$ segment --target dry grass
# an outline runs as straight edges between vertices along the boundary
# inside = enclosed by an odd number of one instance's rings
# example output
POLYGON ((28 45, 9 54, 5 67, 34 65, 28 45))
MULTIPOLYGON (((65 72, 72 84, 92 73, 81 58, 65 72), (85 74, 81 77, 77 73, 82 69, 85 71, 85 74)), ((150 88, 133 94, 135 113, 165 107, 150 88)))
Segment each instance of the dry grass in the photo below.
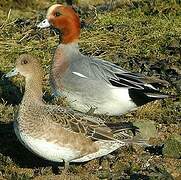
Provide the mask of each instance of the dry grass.
MULTIPOLYGON (((171 82, 171 87, 163 91, 167 93, 178 94, 178 99, 180 91, 176 86, 176 82, 180 79, 180 74, 170 74, 169 71, 173 72, 173 67, 179 69, 181 62, 181 43, 181 11, 180 4, 173 0, 164 1, 158 0, 149 1, 143 0, 130 0, 120 7, 113 10, 91 10, 81 11, 82 22, 86 22, 82 30, 80 43, 81 51, 85 54, 98 56, 117 64, 132 71, 140 72, 149 75, 154 75, 171 82), (156 70, 150 67, 157 66, 156 70)), ((104 159, 100 167, 99 160, 95 160, 82 165, 72 165, 71 170, 68 175, 55 176, 52 172, 50 168, 46 169, 45 167, 51 167, 50 163, 42 160, 33 155, 20 144, 17 140, 12 130, 12 125, 13 115, 17 108, 22 96, 24 82, 22 78, 18 77, 8 81, 0 80, 0 94, 1 98, 0 109, 0 178, 11 179, 31 179, 36 177, 36 179, 85 179, 114 178, 127 178, 152 176, 158 178, 168 179, 170 174, 177 178, 181 166, 179 159, 170 159, 163 156, 155 156, 137 147, 126 147, 113 153, 114 157, 111 161, 104 159), (145 168, 149 160, 150 166, 145 168)), ((54 50, 58 43, 58 39, 54 32, 49 30, 39 30, 35 28, 36 23, 45 17, 46 8, 56 1, 39 1, 38 5, 32 4, 27 7, 18 5, 14 4, 11 10, 7 0, 6 4, 0 3, 0 14, 1 18, 0 23, 0 75, 4 74, 14 67, 15 60, 21 53, 29 53, 41 59, 46 75, 49 71, 49 66, 54 50)), ((142 121, 151 120, 155 121, 158 132, 158 138, 152 141, 157 143, 161 143, 173 133, 179 134, 179 121, 181 118, 180 101, 167 100, 151 103, 135 111, 120 117, 116 117, 108 118, 114 121, 118 121, 122 120, 131 121, 142 121)), ((47 75, 44 81, 44 89, 47 93, 46 100, 50 101, 49 96, 50 89, 48 83, 47 75)))

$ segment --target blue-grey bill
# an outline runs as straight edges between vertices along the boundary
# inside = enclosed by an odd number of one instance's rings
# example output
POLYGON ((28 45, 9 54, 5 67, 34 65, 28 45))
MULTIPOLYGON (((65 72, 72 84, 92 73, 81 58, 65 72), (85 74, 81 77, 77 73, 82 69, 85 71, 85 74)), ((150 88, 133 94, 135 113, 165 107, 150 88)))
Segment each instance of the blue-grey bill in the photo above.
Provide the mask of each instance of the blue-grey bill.
POLYGON ((3 77, 9 78, 7 77, 12 77, 18 74, 18 72, 16 68, 13 68, 9 73, 5 74, 6 75, 3 77))
POLYGON ((50 27, 50 24, 48 20, 46 19, 45 19, 36 26, 39 28, 45 28, 50 27))

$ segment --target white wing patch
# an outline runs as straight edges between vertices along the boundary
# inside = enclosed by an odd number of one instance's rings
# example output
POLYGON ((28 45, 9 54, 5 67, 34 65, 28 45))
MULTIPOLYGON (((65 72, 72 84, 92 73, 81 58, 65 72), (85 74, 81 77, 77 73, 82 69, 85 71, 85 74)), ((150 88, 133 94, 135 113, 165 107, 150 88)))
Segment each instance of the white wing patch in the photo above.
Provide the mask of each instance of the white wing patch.
POLYGON ((71 72, 74 74, 80 77, 85 78, 89 78, 84 75, 78 72, 71 72))

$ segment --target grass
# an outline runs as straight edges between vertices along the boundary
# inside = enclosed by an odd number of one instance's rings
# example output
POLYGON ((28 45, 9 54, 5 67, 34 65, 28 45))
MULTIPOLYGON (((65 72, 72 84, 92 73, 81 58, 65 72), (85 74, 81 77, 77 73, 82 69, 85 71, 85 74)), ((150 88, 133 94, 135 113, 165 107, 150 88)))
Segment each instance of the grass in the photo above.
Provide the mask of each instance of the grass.
MULTIPOLYGON (((156 144, 161 144, 174 133, 179 134, 179 131, 181 115, 180 110, 181 106, 180 101, 180 86, 179 82, 180 78, 181 54, 181 15, 180 1, 176 0, 169 0, 165 1, 157 0, 125 0, 124 3, 119 4, 119 8, 107 9, 102 7, 96 11, 90 8, 84 7, 81 8, 81 18, 83 26, 80 43, 81 52, 85 54, 97 56, 117 64, 129 70, 142 73, 149 76, 153 75, 170 82, 171 86, 163 91, 170 94, 177 94, 177 100, 167 100, 151 103, 133 112, 120 117, 111 117, 110 120, 115 121, 125 120, 126 121, 145 121, 150 120, 155 121, 159 136, 152 141, 156 144)), ((41 179, 51 178, 84 179, 118 178, 122 177, 126 179, 140 177, 144 178, 148 177, 164 178, 166 179, 179 176, 180 168, 180 160, 166 157, 153 155, 139 147, 126 147, 113 153, 114 157, 110 162, 104 158, 100 168, 99 160, 95 160, 82 165, 72 165, 68 178, 67 175, 55 176, 50 169, 51 163, 44 161, 33 155, 21 145, 14 135, 11 122, 13 121, 14 113, 18 109, 18 105, 21 99, 24 87, 24 81, 20 76, 8 81, 0 80, 0 94, 1 98, 0 109, 0 178, 11 179, 30 179, 34 178, 41 179), (145 166, 149 160, 150 165, 147 169, 145 166)), ((37 5, 37 1, 34 1, 25 8, 26 3, 12 4, 10 0, 5 3, 0 3, 0 75, 2 75, 14 67, 15 60, 21 53, 29 53, 41 59, 46 75, 49 71, 49 65, 58 42, 58 37, 53 30, 40 30, 35 27, 37 23, 45 17, 46 10, 54 1, 40 1, 37 5)), ((44 80, 44 89, 48 94, 50 90, 48 83, 48 75, 44 80)))

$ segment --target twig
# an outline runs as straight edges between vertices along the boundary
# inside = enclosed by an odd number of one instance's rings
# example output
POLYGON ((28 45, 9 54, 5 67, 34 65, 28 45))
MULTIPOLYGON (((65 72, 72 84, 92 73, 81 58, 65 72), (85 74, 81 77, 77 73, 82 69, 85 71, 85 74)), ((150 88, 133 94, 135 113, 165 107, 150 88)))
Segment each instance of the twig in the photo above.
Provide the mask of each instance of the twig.
POLYGON ((32 28, 31 30, 28 30, 22 38, 18 41, 19 43, 29 36, 31 33, 32 32, 33 32, 32 28))
POLYGON ((11 11, 11 8, 8 13, 7 21, 10 17, 11 11))
POLYGON ((19 43, 29 36, 29 33, 28 33, 24 35, 19 41, 19 43))
POLYGON ((8 13, 7 18, 0 28, 1 29, 2 29, 6 26, 5 25, 8 21, 10 17, 11 13, 11 8, 8 13))

